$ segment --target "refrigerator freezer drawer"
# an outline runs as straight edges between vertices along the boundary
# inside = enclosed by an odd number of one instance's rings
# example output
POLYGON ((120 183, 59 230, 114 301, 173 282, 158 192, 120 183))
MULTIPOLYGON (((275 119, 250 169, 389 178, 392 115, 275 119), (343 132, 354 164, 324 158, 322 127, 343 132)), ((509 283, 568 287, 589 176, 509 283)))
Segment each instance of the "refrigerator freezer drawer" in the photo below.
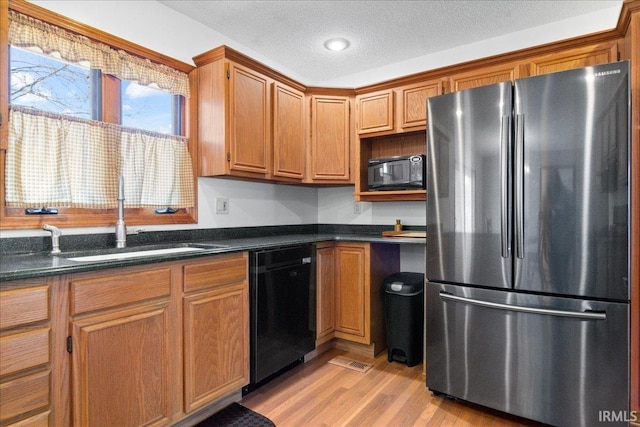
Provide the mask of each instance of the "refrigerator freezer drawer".
POLYGON ((426 289, 426 333, 427 387, 435 391, 512 414, 554 425, 596 426, 605 413, 629 414, 629 304, 535 295, 441 284, 428 283, 426 289))

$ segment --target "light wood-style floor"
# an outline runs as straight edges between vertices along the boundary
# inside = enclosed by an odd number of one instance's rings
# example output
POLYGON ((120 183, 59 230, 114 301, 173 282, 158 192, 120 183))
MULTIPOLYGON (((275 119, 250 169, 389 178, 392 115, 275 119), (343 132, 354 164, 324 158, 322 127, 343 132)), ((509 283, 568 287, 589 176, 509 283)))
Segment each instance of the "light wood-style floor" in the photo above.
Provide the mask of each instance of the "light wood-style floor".
POLYGON ((475 427, 492 426, 538 426, 542 425, 476 406, 433 395, 425 386, 422 365, 411 367, 395 362, 389 364, 385 351, 374 360, 337 349, 333 349, 312 360, 295 368, 244 397, 241 404, 271 419, 277 427, 354 426, 382 426, 386 427, 427 426, 471 426, 475 427), (363 362, 374 363, 374 367, 364 374, 327 363, 336 355, 343 355, 363 362))

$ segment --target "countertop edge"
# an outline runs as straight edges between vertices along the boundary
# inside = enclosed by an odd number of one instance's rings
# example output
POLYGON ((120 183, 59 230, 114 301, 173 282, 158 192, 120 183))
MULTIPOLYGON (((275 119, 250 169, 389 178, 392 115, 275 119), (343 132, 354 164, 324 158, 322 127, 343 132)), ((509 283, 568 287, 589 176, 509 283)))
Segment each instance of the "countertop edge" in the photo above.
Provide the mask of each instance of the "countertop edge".
POLYGON ((5 255, 0 260, 0 286, 5 282, 102 270, 123 267, 197 258, 214 255, 238 252, 259 250, 282 246, 301 244, 312 244, 326 241, 347 242, 361 242, 395 244, 426 245, 426 238, 383 237, 379 235, 336 234, 295 234, 289 235, 268 236, 255 238, 245 238, 218 240, 214 242, 225 246, 193 252, 178 253, 105 261, 83 262, 71 261, 62 257, 56 257, 47 253, 41 253, 5 255))

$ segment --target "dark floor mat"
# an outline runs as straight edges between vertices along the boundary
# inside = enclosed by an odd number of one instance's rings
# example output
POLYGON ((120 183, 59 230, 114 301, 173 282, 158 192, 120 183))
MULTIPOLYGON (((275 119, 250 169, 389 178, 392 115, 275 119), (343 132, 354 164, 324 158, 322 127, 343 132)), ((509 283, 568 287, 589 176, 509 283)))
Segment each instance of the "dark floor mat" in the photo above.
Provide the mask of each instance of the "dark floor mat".
POLYGON ((199 423, 194 427, 275 427, 275 424, 270 420, 262 415, 255 412, 237 403, 232 403, 232 404, 199 423))

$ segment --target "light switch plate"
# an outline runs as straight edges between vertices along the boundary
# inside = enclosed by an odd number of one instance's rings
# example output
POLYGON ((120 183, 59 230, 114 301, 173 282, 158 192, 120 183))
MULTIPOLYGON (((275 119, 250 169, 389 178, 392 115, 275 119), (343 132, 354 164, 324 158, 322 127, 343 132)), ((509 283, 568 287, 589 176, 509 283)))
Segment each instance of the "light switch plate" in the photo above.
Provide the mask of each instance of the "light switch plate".
POLYGON ((217 197, 215 198, 216 206, 216 214, 228 214, 229 212, 229 203, 228 198, 224 197, 217 197))

